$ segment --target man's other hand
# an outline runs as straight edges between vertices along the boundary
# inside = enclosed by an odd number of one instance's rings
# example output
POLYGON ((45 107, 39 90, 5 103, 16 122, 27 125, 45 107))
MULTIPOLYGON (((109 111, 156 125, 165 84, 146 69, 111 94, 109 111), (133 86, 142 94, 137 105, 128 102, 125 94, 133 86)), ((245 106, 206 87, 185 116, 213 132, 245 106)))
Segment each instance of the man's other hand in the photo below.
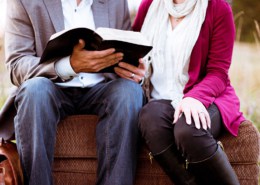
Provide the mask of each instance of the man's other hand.
POLYGON ((130 64, 123 62, 119 62, 118 67, 115 67, 114 69, 116 74, 123 78, 131 80, 136 82, 139 83, 142 81, 145 75, 146 68, 144 64, 143 59, 139 59, 139 65, 140 66, 136 67, 130 64))

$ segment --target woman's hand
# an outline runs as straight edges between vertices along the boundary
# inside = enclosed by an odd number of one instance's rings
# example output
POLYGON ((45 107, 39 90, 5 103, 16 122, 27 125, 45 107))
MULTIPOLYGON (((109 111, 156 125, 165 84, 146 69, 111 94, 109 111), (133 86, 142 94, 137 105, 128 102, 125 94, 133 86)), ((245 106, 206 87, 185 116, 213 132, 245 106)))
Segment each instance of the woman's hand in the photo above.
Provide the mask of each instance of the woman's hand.
POLYGON ((189 97, 183 99, 182 100, 179 105, 176 109, 174 115, 174 119, 173 123, 176 123, 180 116, 184 113, 186 119, 186 123, 190 125, 191 123, 191 119, 192 117, 195 123, 195 127, 198 129, 200 129, 202 124, 202 128, 206 130, 211 127, 211 122, 210 117, 208 112, 204 106, 201 102, 193 98, 189 97))
POLYGON ((119 62, 118 67, 114 67, 116 68, 114 69, 116 74, 123 78, 131 80, 136 82, 139 83, 141 82, 145 75, 145 66, 143 62, 143 59, 139 59, 139 65, 140 66, 136 67, 130 64, 123 62, 119 62))

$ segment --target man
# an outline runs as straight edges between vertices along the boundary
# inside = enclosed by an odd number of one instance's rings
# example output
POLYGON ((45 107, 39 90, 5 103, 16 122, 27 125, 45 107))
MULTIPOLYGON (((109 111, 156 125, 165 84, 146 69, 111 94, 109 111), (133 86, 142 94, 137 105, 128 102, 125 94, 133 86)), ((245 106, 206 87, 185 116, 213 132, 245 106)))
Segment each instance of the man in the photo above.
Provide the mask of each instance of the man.
MULTIPOLYGON (((47 185, 52 184, 51 168, 53 160, 57 123, 66 116, 74 114, 97 114, 100 119, 96 129, 97 137, 98 173, 97 178, 97 184, 114 185, 128 185, 133 184, 135 173, 135 162, 138 133, 137 124, 138 113, 143 103, 143 93, 139 83, 144 75, 144 66, 141 61, 138 68, 122 62, 123 53, 115 53, 113 48, 101 51, 88 51, 84 49, 85 42, 80 39, 70 56, 53 61, 46 61, 40 64, 39 59, 50 36, 56 32, 74 27, 87 27, 93 29, 100 27, 110 27, 120 29, 130 29, 130 24, 127 0, 110 1, 106 0, 40 0, 36 1, 26 0, 8 0, 7 5, 7 22, 5 38, 6 56, 6 63, 9 70, 12 83, 18 87, 13 99, 17 112, 14 122, 16 141, 24 172, 26 184, 35 185, 47 185), (114 68, 117 76, 112 74, 92 73, 119 62, 119 67, 114 68)), ((8 112, 7 108, 3 108, 2 113, 8 112)), ((6 103, 11 107, 12 103, 6 103)))

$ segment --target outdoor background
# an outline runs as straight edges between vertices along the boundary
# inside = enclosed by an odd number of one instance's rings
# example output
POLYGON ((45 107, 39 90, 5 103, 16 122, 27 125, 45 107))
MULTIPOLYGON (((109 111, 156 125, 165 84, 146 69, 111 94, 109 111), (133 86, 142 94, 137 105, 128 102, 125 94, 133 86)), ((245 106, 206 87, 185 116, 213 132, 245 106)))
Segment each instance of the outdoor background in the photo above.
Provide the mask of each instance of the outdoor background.
MULTIPOLYGON (((253 122, 258 128, 260 131, 260 75, 258 74, 260 71, 260 31, 259 27, 260 19, 260 4, 259 0, 233 0, 233 6, 234 18, 237 32, 232 64, 231 66, 230 73, 231 81, 241 101, 241 111, 245 113, 246 118, 252 120, 253 122)), ((3 41, 5 10, 5 0, 0 0, 0 108, 1 108, 11 88, 11 84, 8 76, 7 71, 4 65, 3 41)), ((139 6, 140 0, 128 0, 132 18, 133 18, 139 6)))

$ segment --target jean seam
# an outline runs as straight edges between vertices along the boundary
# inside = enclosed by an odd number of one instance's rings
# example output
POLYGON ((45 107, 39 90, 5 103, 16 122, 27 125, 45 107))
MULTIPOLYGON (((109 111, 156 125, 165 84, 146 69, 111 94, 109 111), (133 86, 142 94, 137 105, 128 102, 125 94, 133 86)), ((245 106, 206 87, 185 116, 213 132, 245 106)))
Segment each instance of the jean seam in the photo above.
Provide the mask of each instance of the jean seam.
POLYGON ((110 144, 109 130, 110 124, 110 116, 111 118, 108 106, 108 100, 107 102, 105 98, 103 101, 103 104, 107 105, 105 111, 106 114, 108 115, 109 119, 106 124, 106 132, 105 130, 106 134, 105 132, 106 138, 105 136, 106 140, 106 169, 107 167, 106 171, 107 169, 106 177, 105 177, 107 182, 108 178, 109 180, 110 168, 110 146, 109 148, 110 144))
MULTIPOLYGON (((20 156, 22 159, 23 167, 25 168, 27 165, 28 167, 27 162, 24 156, 24 142, 22 141, 22 137, 20 135, 21 129, 21 125, 17 123, 17 126, 18 132, 14 134, 16 134, 16 137, 18 137, 20 142, 19 141, 20 146, 19 149, 20 147, 20 152, 21 156, 20 156)), ((27 177, 28 177, 27 170, 26 168, 25 170, 23 170, 24 175, 27 177)))

